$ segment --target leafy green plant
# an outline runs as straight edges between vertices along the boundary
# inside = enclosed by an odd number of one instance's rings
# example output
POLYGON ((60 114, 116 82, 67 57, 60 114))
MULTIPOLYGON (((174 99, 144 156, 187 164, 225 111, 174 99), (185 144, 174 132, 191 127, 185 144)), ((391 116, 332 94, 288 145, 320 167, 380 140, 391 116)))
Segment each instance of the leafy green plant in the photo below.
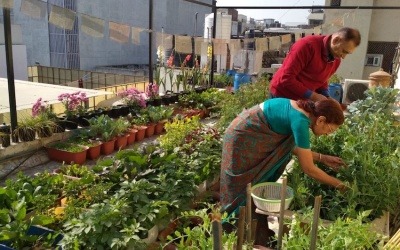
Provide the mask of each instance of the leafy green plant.
MULTIPOLYGON (((168 241, 164 246, 174 242, 178 249, 213 249, 212 225, 212 221, 213 217, 209 215, 209 210, 216 210, 212 205, 208 205, 206 208, 198 210, 194 210, 183 212, 179 218, 177 219, 181 220, 193 218, 198 218, 202 223, 191 228, 184 223, 182 227, 176 230, 173 235, 166 236, 168 241)), ((222 245, 227 249, 234 249, 237 239, 235 232, 229 233, 223 232, 222 237, 222 245)), ((227 214, 217 216, 222 218, 220 219, 226 220, 227 214)))
POLYGON ((141 126, 147 125, 149 123, 149 119, 148 114, 147 114, 143 111, 142 110, 141 114, 136 117, 132 118, 131 123, 132 125, 141 126))
POLYGON ((334 74, 329 78, 328 83, 342 83, 343 81, 343 77, 342 77, 337 74, 334 74))
POLYGON ((220 120, 218 122, 218 126, 222 128, 227 127, 234 118, 245 109, 250 108, 255 105, 261 103, 267 99, 268 93, 268 88, 269 82, 264 78, 259 78, 255 83, 242 85, 241 86, 238 91, 236 91, 234 95, 226 94, 220 102, 221 116, 220 120))
MULTIPOLYGON (((320 222, 318 226, 317 239, 317 249, 376 249, 376 243, 383 240, 384 237, 371 230, 371 225, 363 223, 364 218, 368 216, 368 211, 365 212, 361 213, 354 219, 346 218, 345 219, 339 218, 330 224, 327 225, 320 222)), ((282 245, 283 249, 306 249, 310 248, 311 242, 311 228, 312 214, 309 209, 305 214, 296 214, 293 220, 289 224, 290 232, 284 236, 282 245)))
MULTIPOLYGON (((295 189, 295 198, 292 204, 292 209, 297 210, 313 204, 313 196, 322 195, 321 218, 335 220, 344 216, 356 218, 360 212, 372 210, 365 221, 370 221, 382 215, 385 210, 398 215, 399 199, 393 197, 400 197, 400 174, 397 164, 400 160, 400 154, 398 148, 400 137, 400 127, 394 125, 393 113, 393 103, 398 90, 378 88, 373 88, 367 91, 367 98, 353 103, 349 108, 350 114, 346 119, 345 124, 331 136, 312 137, 312 150, 325 154, 341 156, 346 162, 347 167, 342 169, 337 173, 323 166, 319 166, 330 174, 336 176, 347 183, 348 187, 347 193, 340 194, 337 190, 318 183, 303 174, 296 163, 293 170, 288 176, 288 185, 295 189), (297 194, 301 196, 296 198, 297 194)), ((393 216, 391 222, 394 228, 399 227, 399 216, 393 216)))
MULTIPOLYGON (((10 209, 4 208, 0 210, 0 241, 8 241, 8 244, 16 249, 22 249, 27 246, 32 246, 40 240, 44 246, 50 246, 56 238, 54 237, 41 237, 37 235, 29 235, 28 232, 29 228, 33 225, 38 225, 42 226, 47 225, 53 223, 54 220, 50 217, 42 215, 35 215, 29 219, 26 219, 26 211, 27 213, 26 203, 23 197, 20 201, 12 201, 10 209)), ((0 191, 4 191, 4 189, 0 189, 0 191)))
POLYGON ((84 151, 85 149, 83 146, 70 143, 63 141, 58 141, 60 142, 56 142, 49 145, 48 147, 54 148, 59 150, 64 151, 75 153, 84 151))
POLYGON ((120 136, 126 133, 130 126, 129 122, 125 119, 121 118, 114 120, 113 125, 114 129, 113 130, 113 135, 116 136, 120 136))
POLYGON ((115 129, 114 120, 109 117, 110 116, 104 115, 102 115, 96 118, 92 118, 89 120, 90 126, 90 135, 94 136, 98 136, 105 142, 109 141, 115 137, 117 135, 115 129))
POLYGON ((149 121, 152 123, 157 123, 162 120, 164 119, 164 113, 163 113, 165 108, 162 106, 150 106, 146 108, 147 115, 148 113, 149 121))
POLYGON ((233 76, 230 76, 226 74, 220 74, 218 75, 214 75, 214 85, 218 87, 223 87, 232 86, 233 84, 233 76))
POLYGON ((218 130, 208 127, 203 127, 193 131, 186 136, 185 143, 180 146, 175 148, 174 150, 182 159, 187 165, 190 170, 196 173, 194 181, 197 185, 216 176, 220 172, 222 144, 221 134, 218 130))
POLYGON ((126 248, 131 241, 136 241, 135 249, 144 249, 145 245, 144 243, 140 243, 138 233, 145 230, 138 222, 131 218, 132 213, 132 209, 126 199, 111 197, 110 199, 106 200, 102 203, 93 204, 86 212, 80 214, 78 218, 75 218, 68 221, 64 225, 66 232, 63 239, 60 244, 63 248, 68 249, 117 249, 126 248))
POLYGON ((175 119, 171 122, 166 122, 165 127, 167 134, 161 135, 159 139, 161 147, 167 150, 171 150, 185 142, 184 140, 187 135, 193 131, 201 127, 200 120, 198 116, 194 116, 194 117, 182 119, 175 119))

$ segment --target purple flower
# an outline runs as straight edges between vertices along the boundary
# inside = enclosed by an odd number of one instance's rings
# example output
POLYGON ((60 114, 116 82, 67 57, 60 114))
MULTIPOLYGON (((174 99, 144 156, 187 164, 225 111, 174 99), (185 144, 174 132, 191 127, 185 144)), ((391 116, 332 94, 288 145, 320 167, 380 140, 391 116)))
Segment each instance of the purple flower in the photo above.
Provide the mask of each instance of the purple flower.
POLYGON ((117 95, 122 97, 122 101, 127 105, 132 107, 145 108, 146 106, 145 97, 144 99, 143 93, 135 88, 131 88, 124 91, 118 93, 117 95))
POLYGON ((147 98, 152 99, 157 99, 155 98, 159 97, 159 88, 157 84, 153 83, 149 83, 146 88, 146 94, 147 98))
POLYGON ((86 97, 86 93, 78 91, 79 92, 71 93, 73 94, 65 93, 61 94, 58 96, 58 100, 62 102, 64 104, 66 111, 67 116, 70 115, 77 113, 84 110, 85 109, 83 105, 84 102, 88 101, 88 98, 86 97))

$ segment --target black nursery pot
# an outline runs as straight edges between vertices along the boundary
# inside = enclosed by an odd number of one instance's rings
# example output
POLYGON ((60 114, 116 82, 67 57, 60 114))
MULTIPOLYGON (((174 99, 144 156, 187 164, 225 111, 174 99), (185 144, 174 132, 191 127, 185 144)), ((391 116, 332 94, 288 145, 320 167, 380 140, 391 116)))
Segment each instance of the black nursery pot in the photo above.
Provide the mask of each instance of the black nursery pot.
POLYGON ((32 129, 29 129, 28 127, 28 129, 21 131, 18 133, 19 137, 19 140, 22 142, 26 142, 35 140, 36 135, 36 131, 32 129))
POLYGON ((173 102, 171 100, 171 95, 169 94, 167 94, 163 96, 162 95, 161 100, 163 105, 168 105, 173 102))
POLYGON ((11 135, 11 129, 10 131, 11 126, 4 123, 1 125, 0 126, 0 132, 4 134, 2 135, 0 135, 0 142, 4 148, 10 146, 11 142, 11 138, 10 133, 11 135))
POLYGON ((148 99, 147 101, 146 99, 146 106, 156 106, 154 104, 154 100, 152 99, 153 100, 148 99))
POLYGON ((78 116, 77 122, 78 120, 78 125, 82 127, 88 127, 90 124, 88 120, 92 117, 89 115, 84 115, 82 116, 78 116))
POLYGON ((60 133, 65 132, 66 126, 67 121, 64 119, 58 119, 55 121, 56 125, 53 131, 55 133, 60 133))
POLYGON ((78 125, 78 117, 76 116, 69 116, 71 117, 66 117, 65 120, 65 128, 71 130, 77 129, 78 125))
POLYGON ((120 116, 123 116, 124 117, 128 115, 129 113, 129 107, 126 105, 117 105, 118 108, 119 106, 120 112, 120 116))
POLYGON ((162 99, 160 98, 156 98, 158 99, 154 99, 154 106, 161 106, 162 104, 162 99))
POLYGON ((111 118, 114 118, 115 119, 120 117, 121 115, 121 108, 117 106, 113 106, 108 112, 108 116, 111 118))

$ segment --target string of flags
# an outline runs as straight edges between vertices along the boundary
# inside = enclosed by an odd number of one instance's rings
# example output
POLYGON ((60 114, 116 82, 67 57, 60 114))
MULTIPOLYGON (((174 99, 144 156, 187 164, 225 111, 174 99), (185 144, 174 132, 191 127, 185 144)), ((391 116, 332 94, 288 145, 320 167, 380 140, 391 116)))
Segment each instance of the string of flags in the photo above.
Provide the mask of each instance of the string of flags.
MULTIPOLYGON (((47 3, 40 0, 21 0, 20 11, 26 15, 38 19, 46 17, 48 4, 50 6, 49 11, 49 23, 66 30, 72 30, 76 21, 80 18, 80 30, 90 36, 97 38, 104 38, 108 28, 108 37, 112 40, 121 43, 126 43, 130 42, 137 45, 141 44, 141 34, 153 32, 155 35, 155 40, 156 46, 161 46, 165 49, 171 49, 173 46, 176 52, 190 54, 192 53, 192 38, 188 36, 175 35, 175 42, 173 45, 173 35, 155 31, 139 27, 133 27, 127 24, 111 21, 107 22, 103 19, 86 14, 73 11, 72 10, 47 3)), ((296 41, 302 37, 302 32, 306 35, 317 34, 322 34, 326 29, 343 27, 346 19, 351 19, 355 21, 355 10, 352 10, 329 22, 313 28, 294 33, 294 40, 296 41)), ((279 50, 281 46, 292 42, 292 34, 274 36, 254 39, 257 51, 279 50)), ((214 54, 219 55, 226 55, 228 47, 232 54, 238 51, 242 48, 241 39, 211 39, 214 46, 214 54)), ((209 43, 205 38, 195 38, 193 46, 196 54, 201 54, 201 52, 207 50, 209 43)), ((14 0, 0 0, 0 8, 7 8, 12 9, 14 5, 14 0)))

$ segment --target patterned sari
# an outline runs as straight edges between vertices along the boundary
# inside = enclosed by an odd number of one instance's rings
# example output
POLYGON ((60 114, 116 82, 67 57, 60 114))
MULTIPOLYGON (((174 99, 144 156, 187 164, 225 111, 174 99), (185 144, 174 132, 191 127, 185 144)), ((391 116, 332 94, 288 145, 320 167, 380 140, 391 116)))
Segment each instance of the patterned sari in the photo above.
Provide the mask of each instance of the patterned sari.
POLYGON ((261 108, 258 105, 242 112, 238 117, 234 119, 225 132, 223 145, 221 169, 221 188, 220 186, 222 211, 227 211, 230 215, 233 211, 237 214, 239 206, 244 206, 246 202, 246 187, 249 182, 253 185, 263 182, 275 182, 282 174, 291 158, 291 153, 295 146, 293 136, 291 135, 283 135, 273 132, 268 124, 261 108))

